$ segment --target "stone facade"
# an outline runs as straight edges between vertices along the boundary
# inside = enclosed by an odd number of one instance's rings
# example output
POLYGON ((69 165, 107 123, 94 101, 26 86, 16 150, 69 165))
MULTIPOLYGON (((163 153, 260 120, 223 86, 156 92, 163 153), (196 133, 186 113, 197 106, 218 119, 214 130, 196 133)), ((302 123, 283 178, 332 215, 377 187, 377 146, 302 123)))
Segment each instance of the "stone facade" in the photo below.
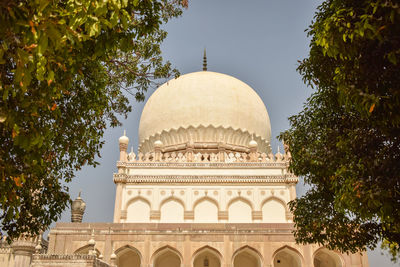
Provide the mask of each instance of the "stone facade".
MULTIPOLYGON (((125 251, 130 251, 138 255, 141 264, 136 266, 148 267, 157 266, 157 259, 163 255, 163 251, 176 255, 180 262, 178 266, 185 267, 192 267, 197 258, 202 252, 206 252, 209 258, 216 257, 222 267, 236 266, 235 259, 242 253, 248 253, 258 261, 260 267, 281 266, 277 263, 279 259, 283 265, 285 259, 298 260, 301 265, 288 265, 295 266, 313 267, 316 259, 333 254, 332 258, 337 260, 342 265, 333 265, 338 266, 355 267, 368 266, 367 255, 355 254, 348 255, 330 251, 315 245, 297 245, 292 234, 293 224, 288 223, 266 224, 259 223, 239 224, 220 223, 216 224, 199 224, 195 223, 175 224, 97 223, 59 223, 50 231, 50 241, 48 253, 56 255, 65 254, 73 255, 85 250, 94 228, 94 240, 96 240, 96 248, 105 262, 111 262, 111 256, 114 252, 117 258, 123 255, 125 251)), ((35 257, 33 266, 46 266, 44 265, 37 265, 35 257)), ((328 267, 332 265, 321 265, 328 267)))

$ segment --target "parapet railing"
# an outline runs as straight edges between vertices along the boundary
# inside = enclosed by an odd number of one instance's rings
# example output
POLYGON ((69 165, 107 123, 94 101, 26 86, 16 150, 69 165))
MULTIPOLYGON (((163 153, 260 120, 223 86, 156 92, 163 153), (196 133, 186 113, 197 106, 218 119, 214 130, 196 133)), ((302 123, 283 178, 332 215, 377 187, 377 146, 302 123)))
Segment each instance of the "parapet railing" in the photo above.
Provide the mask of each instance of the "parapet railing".
POLYGON ((126 158, 126 162, 133 162, 144 163, 155 162, 176 163, 195 162, 199 163, 216 162, 232 163, 251 162, 257 162, 266 163, 270 162, 279 163, 288 163, 291 158, 290 153, 281 154, 279 151, 274 156, 271 152, 270 154, 255 152, 246 153, 232 152, 228 153, 224 152, 212 153, 203 153, 183 152, 176 153, 174 152, 170 153, 166 152, 164 153, 160 151, 156 151, 143 154, 142 152, 136 155, 133 151, 129 153, 126 158))

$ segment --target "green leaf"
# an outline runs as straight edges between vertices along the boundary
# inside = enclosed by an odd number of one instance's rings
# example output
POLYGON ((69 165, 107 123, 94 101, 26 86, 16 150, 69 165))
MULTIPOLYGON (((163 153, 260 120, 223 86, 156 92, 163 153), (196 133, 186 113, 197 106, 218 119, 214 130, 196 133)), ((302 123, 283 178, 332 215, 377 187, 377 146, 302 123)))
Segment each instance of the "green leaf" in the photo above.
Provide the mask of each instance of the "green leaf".
POLYGON ((42 34, 40 37, 37 49, 37 52, 38 56, 42 56, 45 52, 47 50, 48 44, 48 36, 46 34, 42 34))

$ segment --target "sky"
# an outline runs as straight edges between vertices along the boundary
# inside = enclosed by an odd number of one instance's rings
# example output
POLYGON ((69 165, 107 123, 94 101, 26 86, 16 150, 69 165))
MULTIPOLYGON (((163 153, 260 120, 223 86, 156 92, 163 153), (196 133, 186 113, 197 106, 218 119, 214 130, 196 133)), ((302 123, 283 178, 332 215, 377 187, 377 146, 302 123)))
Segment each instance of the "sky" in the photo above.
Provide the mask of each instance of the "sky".
MULTIPOLYGON (((309 42, 305 30, 310 24, 317 7, 321 1, 303 0, 253 0, 249 1, 237 0, 189 0, 189 7, 180 18, 171 20, 163 28, 169 33, 162 46, 163 57, 168 60, 183 74, 202 70, 203 49, 207 48, 208 70, 227 74, 236 77, 249 85, 259 94, 267 108, 271 123, 272 137, 271 144, 275 153, 278 146, 283 147, 276 139, 279 133, 289 128, 288 117, 301 111, 304 102, 313 90, 305 86, 296 70, 299 60, 307 57, 309 42)), ((133 109, 126 120, 122 120, 123 126, 109 129, 104 134, 105 145, 101 151, 100 166, 83 168, 69 185, 72 199, 82 190, 82 196, 87 206, 84 218, 85 222, 112 222, 115 196, 115 186, 113 182, 113 174, 116 170, 116 162, 119 157, 118 139, 125 128, 135 151, 138 145, 138 127, 141 113, 145 103, 138 103, 131 97, 133 109)), ((370 266, 390 267, 399 265, 392 264, 387 255, 381 255, 380 249, 368 251, 370 266)), ((298 196, 303 195, 307 187, 300 181, 296 188, 298 196)), ((70 222, 70 211, 66 210, 59 221, 70 222)), ((150 96, 154 89, 150 89, 146 97, 150 96)))

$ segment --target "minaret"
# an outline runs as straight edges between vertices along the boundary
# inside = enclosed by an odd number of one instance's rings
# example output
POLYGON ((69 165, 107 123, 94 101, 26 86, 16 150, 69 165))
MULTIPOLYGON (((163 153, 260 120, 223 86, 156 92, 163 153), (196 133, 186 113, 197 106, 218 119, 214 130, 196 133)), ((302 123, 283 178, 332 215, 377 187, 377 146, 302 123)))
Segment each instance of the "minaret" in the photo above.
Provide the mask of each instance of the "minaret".
POLYGON ((206 48, 204 48, 203 64, 203 71, 207 71, 207 59, 206 52, 206 48))
POLYGON ((86 207, 86 203, 82 200, 81 196, 81 192, 79 192, 79 194, 77 198, 71 203, 71 222, 76 223, 74 222, 81 223, 82 221, 83 215, 86 207))
MULTIPOLYGON (((114 211, 114 223, 116 223, 120 222, 121 217, 122 199, 122 191, 124 186, 123 183, 119 182, 115 182, 116 184, 116 193, 114 211)), ((128 157, 127 150, 129 142, 129 138, 126 136, 126 132, 124 129, 124 134, 119 139, 119 143, 120 157, 119 161, 122 163, 128 161, 128 157)), ((118 167, 118 173, 123 173, 124 171, 124 167, 118 167)))
POLYGON ((123 162, 127 161, 127 148, 129 143, 129 139, 126 135, 126 131, 124 129, 124 134, 119 139, 120 158, 119 162, 120 161, 123 162))

